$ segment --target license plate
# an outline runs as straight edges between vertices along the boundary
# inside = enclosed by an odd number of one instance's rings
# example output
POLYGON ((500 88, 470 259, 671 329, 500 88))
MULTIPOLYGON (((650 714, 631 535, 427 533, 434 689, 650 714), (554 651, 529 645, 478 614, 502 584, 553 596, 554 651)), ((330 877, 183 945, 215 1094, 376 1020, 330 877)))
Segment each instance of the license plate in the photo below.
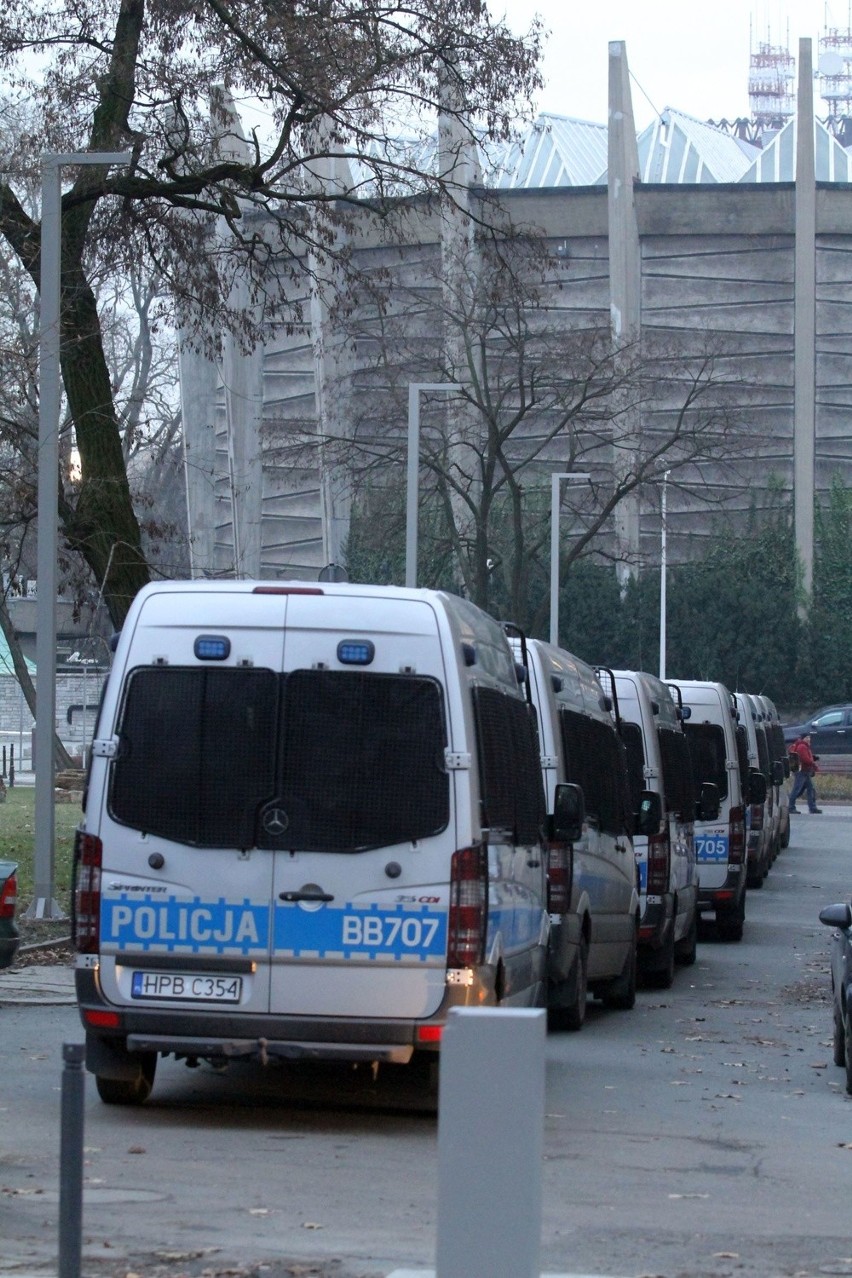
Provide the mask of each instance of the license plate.
POLYGON ((240 1003, 242 991, 242 976, 209 975, 184 973, 133 971, 130 991, 133 998, 185 1002, 240 1003))

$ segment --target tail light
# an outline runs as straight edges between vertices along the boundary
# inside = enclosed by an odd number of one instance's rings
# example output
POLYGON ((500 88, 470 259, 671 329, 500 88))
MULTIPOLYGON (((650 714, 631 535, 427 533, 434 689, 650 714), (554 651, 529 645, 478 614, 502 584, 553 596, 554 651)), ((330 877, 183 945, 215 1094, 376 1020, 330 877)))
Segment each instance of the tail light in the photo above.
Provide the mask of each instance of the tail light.
POLYGON ((668 833, 664 832, 649 836, 648 845, 647 889, 647 895, 662 895, 669 891, 670 875, 670 847, 668 833))
POLYGON ((102 842, 97 837, 78 831, 76 835, 74 854, 75 876, 73 931, 75 946, 80 953, 98 953, 99 939, 101 888, 102 842))
POLYGON ((765 804, 751 804, 750 809, 751 827, 752 831, 758 831, 763 829, 764 821, 764 816, 765 804))
POLYGON ((571 899, 573 868, 573 851, 570 845, 563 843, 553 843, 548 847, 548 872, 547 876, 548 910, 549 914, 563 914, 569 912, 571 899))
POLYGON ((17 881, 15 873, 11 873, 8 877, 0 890, 0 918, 9 919, 14 917, 17 900, 17 881))
POLYGON ((476 966, 483 961, 487 928, 488 894, 487 849, 481 845, 456 851, 452 856, 449 910, 447 968, 464 968, 476 966))
POLYGON ((744 808, 740 806, 730 808, 729 823, 729 864, 743 864, 745 857, 745 833, 744 808))

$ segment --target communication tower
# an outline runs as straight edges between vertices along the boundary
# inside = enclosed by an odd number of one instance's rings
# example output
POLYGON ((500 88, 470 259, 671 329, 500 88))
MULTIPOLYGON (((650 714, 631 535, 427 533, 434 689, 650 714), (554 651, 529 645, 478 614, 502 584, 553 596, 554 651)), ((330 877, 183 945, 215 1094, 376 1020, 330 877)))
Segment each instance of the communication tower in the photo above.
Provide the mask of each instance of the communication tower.
POLYGON ((852 116, 852 21, 848 20, 846 28, 827 28, 819 41, 818 71, 821 97, 826 103, 830 120, 835 121, 841 118, 852 116))
POLYGON ((779 130, 795 115, 795 60, 787 47, 772 44, 768 39, 751 48, 749 78, 749 100, 752 119, 758 131, 779 130))

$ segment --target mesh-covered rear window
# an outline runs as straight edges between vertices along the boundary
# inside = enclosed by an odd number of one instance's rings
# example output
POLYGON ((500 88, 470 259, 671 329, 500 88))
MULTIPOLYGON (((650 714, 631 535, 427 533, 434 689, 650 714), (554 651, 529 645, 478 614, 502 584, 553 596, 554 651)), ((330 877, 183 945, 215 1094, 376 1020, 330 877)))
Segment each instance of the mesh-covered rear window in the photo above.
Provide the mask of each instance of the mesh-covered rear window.
POLYGON ((115 820, 140 830, 191 845, 246 848, 254 844, 255 813, 259 804, 273 792, 278 681, 272 671, 201 668, 146 667, 130 673, 119 727, 120 751, 113 769, 109 808, 115 820))
POLYGON ((449 820, 449 783, 444 757, 446 738, 443 701, 440 685, 429 679, 362 672, 299 671, 283 676, 268 670, 152 667, 131 673, 119 725, 120 749, 113 771, 109 808, 116 821, 184 844, 217 847, 260 847, 325 851, 353 851, 426 837, 445 828, 449 820))
POLYGON ((442 693, 436 681, 423 677, 354 672, 297 670, 285 678, 280 730, 280 781, 273 802, 260 813, 257 846, 322 851, 353 852, 431 836, 443 830, 449 822, 449 781, 444 758, 446 739, 442 693), (283 816, 287 829, 278 829, 283 816))
POLYGON ((559 718, 563 747, 566 759, 567 780, 582 787, 587 813, 597 820, 600 830, 619 835, 632 826, 632 808, 626 751, 613 726, 562 707, 559 718))
POLYGON ((770 778, 770 762, 769 749, 765 731, 763 725, 757 724, 755 728, 760 770, 769 782, 770 778))
POLYGON ((724 731, 720 725, 693 723, 686 721, 685 729, 691 760, 695 796, 699 794, 701 785, 708 781, 718 787, 720 800, 728 796, 728 775, 726 765, 727 758, 724 731))
POLYGON ((621 735, 626 752, 631 809, 633 813, 638 812, 640 805, 642 792, 645 788, 644 768, 645 763, 643 737, 640 725, 622 720, 621 725, 621 735))
POLYGON ((688 820, 693 820, 695 798, 693 789, 692 770, 687 743, 683 732, 658 727, 658 736, 660 745, 663 776, 663 787, 667 808, 688 820))
POLYGON ((511 830, 516 841, 523 844, 538 841, 544 820, 545 808, 537 727, 534 712, 528 703, 490 688, 476 687, 473 692, 477 740, 482 789, 483 823, 488 828, 511 830))

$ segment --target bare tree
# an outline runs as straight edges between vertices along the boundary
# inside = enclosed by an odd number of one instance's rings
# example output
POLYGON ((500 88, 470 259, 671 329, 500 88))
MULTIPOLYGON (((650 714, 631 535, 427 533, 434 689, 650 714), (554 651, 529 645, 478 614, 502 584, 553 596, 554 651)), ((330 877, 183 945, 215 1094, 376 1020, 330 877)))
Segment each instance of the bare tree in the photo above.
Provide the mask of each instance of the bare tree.
MULTIPOLYGON (((40 225, 30 206, 38 152, 133 150, 128 170, 85 167, 65 171, 70 185, 62 200, 62 374, 81 459, 81 478, 73 508, 61 512, 66 539, 83 554, 105 595, 114 623, 119 624, 134 594, 149 577, 132 502, 93 280, 96 271, 125 271, 145 261, 169 284, 184 324, 194 317, 246 325, 246 314, 228 315, 231 279, 248 280, 256 325, 264 326, 282 302, 282 290, 268 291, 271 262, 302 272, 307 248, 328 256, 339 251, 333 223, 346 215, 339 193, 313 180, 312 164, 340 157, 354 161, 362 182, 355 194, 371 195, 379 212, 388 191, 449 190, 418 149, 393 147, 390 136, 421 122, 430 130, 442 87, 453 83, 462 91, 441 97, 463 126, 496 138, 505 135, 519 98, 526 99, 537 83, 538 24, 521 40, 491 18, 485 0, 411 0, 389 7, 374 0, 126 0, 82 0, 72 6, 32 7, 27 0, 9 0, 0 18, 0 59, 12 105, 30 100, 38 113, 37 127, 18 134, 15 150, 2 157, 6 177, 0 184, 0 232, 38 286, 40 225), (222 111, 208 112, 214 84, 252 97, 265 113, 268 129, 255 131, 245 156, 214 140, 234 126, 222 111), (210 229, 218 222, 229 230, 228 248, 217 251, 210 229), (250 215, 253 208, 264 214, 263 225, 250 215), (310 214, 322 205, 326 218, 310 214)), ((242 328, 243 339, 255 341, 257 328, 242 328)))
MULTIPOLYGON (((564 498, 566 543, 559 570, 562 581, 580 556, 618 556, 612 520, 621 503, 634 494, 657 489, 667 473, 673 486, 688 482, 708 503, 724 500, 725 482, 744 483, 739 466, 754 450, 736 405, 737 382, 720 366, 718 342, 707 336, 686 351, 657 336, 620 349, 613 345, 607 317, 587 328, 572 321, 562 266, 539 237, 519 233, 507 238, 483 234, 453 261, 420 252, 414 281, 410 269, 353 299, 350 334, 363 360, 356 376, 366 405, 352 439, 336 441, 340 462, 350 469, 354 492, 398 478, 405 456, 405 406, 409 382, 457 382, 461 390, 424 398, 421 444, 421 504, 428 511, 423 545, 439 572, 452 560, 455 582, 474 601, 487 607, 496 592, 508 614, 540 633, 548 604, 546 591, 530 592, 531 579, 546 582, 549 576, 550 476, 554 471, 589 472, 590 482, 565 488, 564 498), (627 414, 643 423, 638 448, 621 424, 627 414)), ((391 502, 401 520, 401 504, 391 502)))

